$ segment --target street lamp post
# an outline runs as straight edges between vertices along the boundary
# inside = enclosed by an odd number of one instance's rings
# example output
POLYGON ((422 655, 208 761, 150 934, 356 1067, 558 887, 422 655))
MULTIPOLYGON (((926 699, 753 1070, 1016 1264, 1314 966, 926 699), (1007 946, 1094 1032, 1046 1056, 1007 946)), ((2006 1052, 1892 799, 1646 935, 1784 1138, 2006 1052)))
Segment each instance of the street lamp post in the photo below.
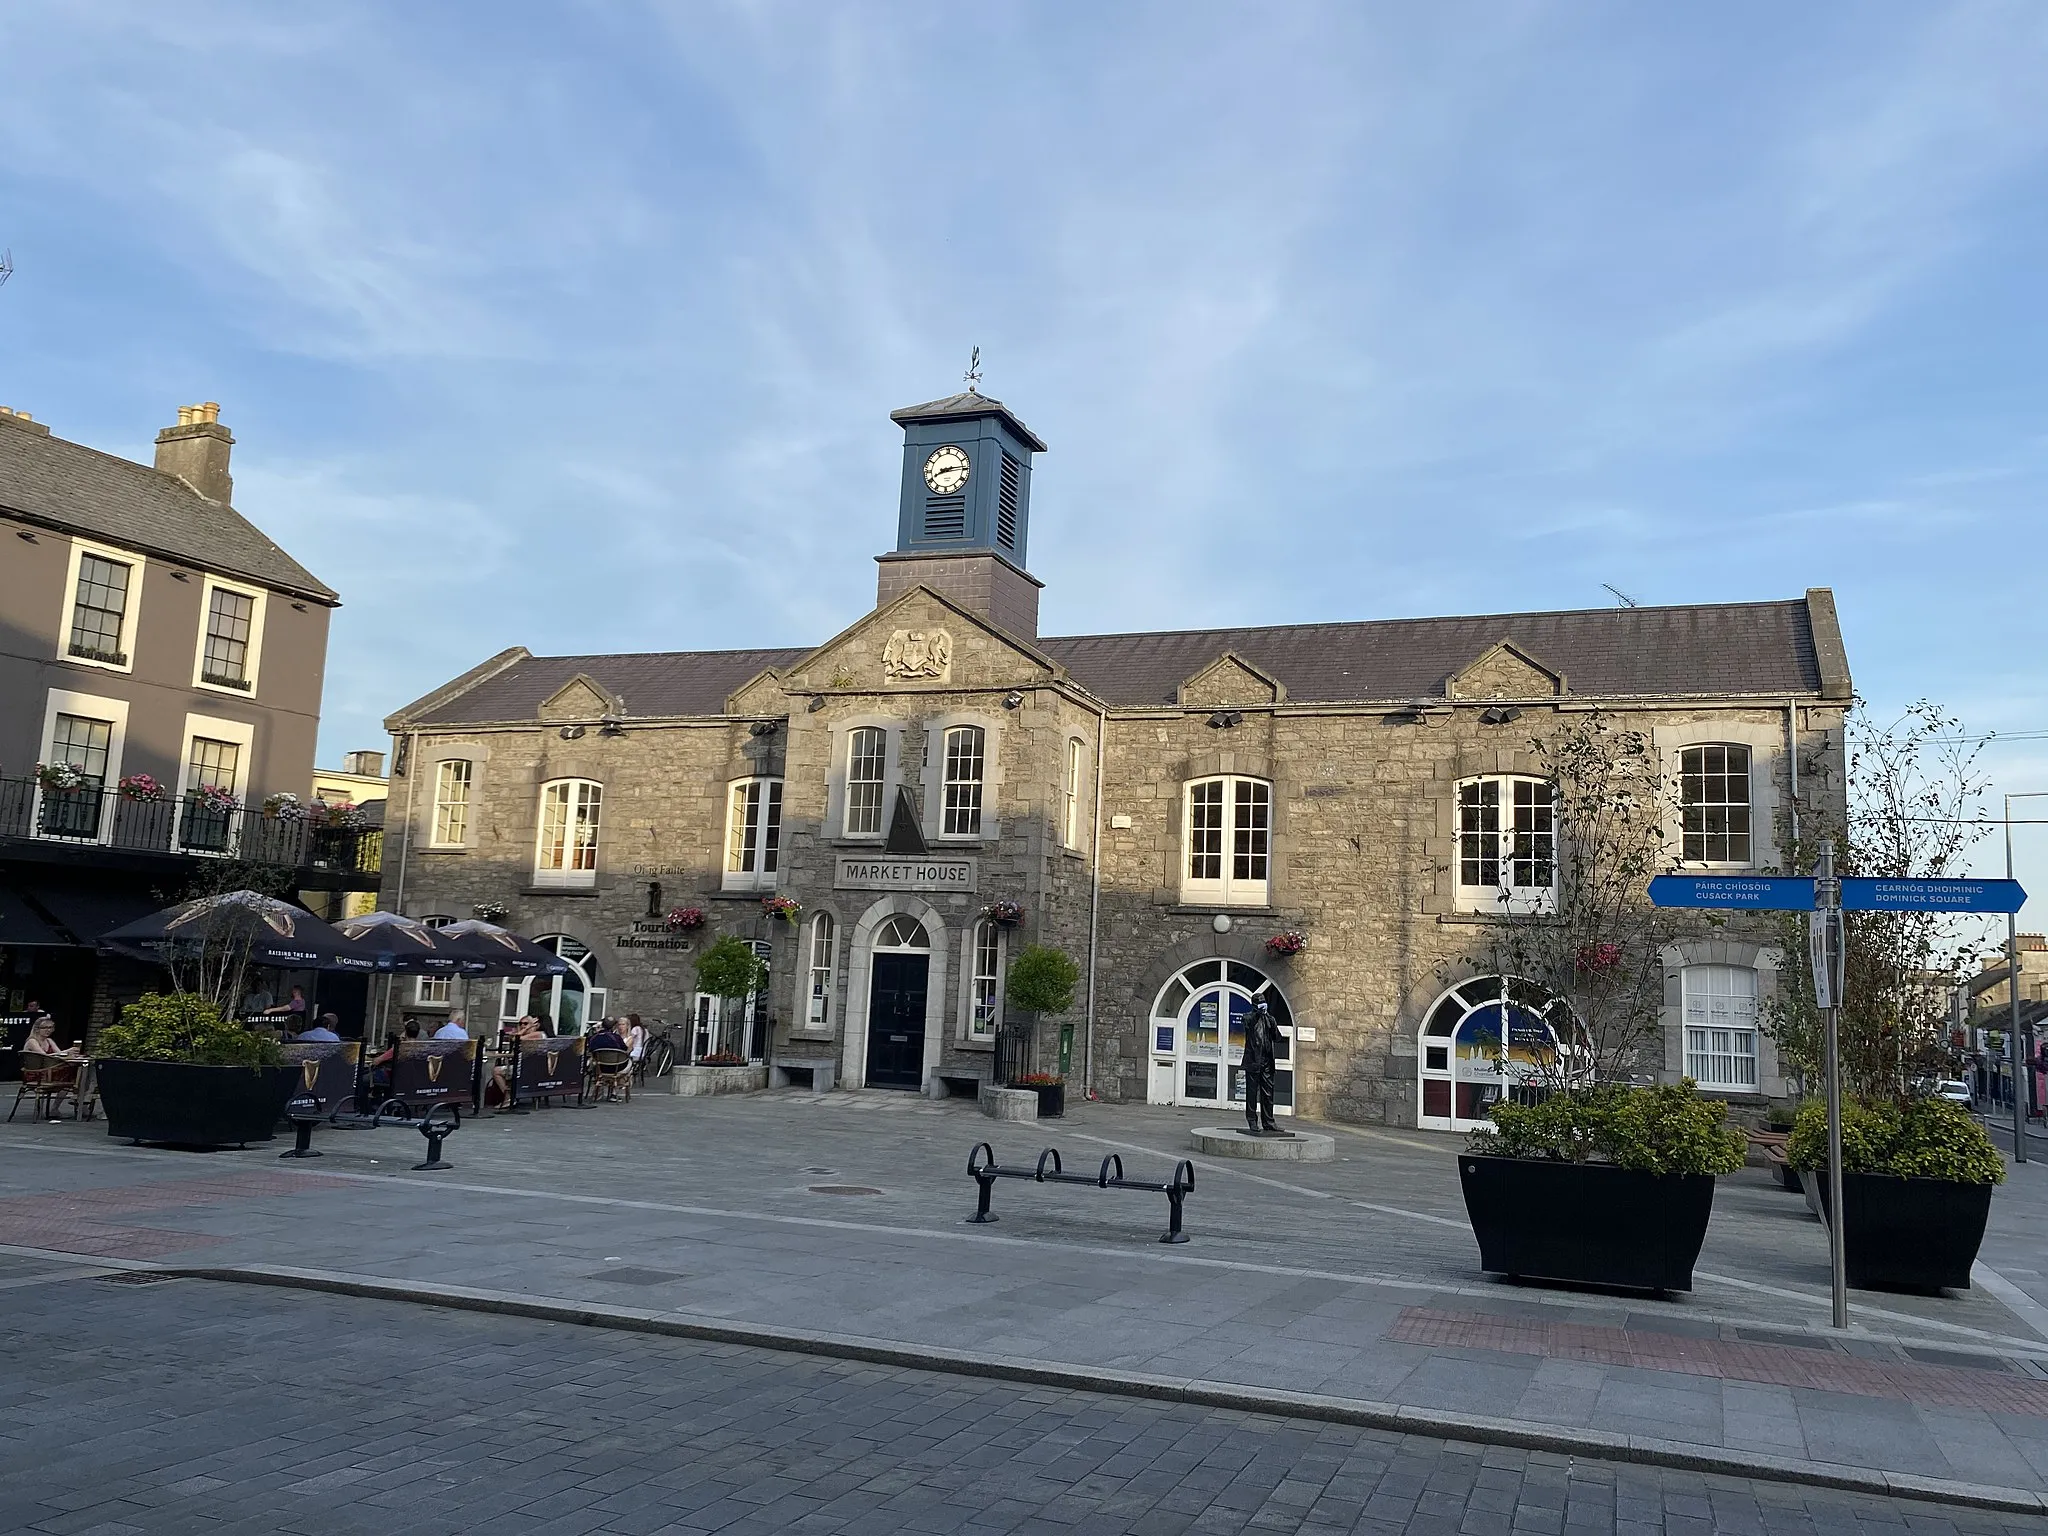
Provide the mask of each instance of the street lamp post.
MULTIPOLYGON (((2021 1035, 2020 976, 2016 913, 2008 912, 2008 983, 2010 1003, 2009 1055, 2013 1110, 2014 1162, 2027 1162, 2026 1137, 2026 1100, 2021 1035)), ((2025 792, 2005 795, 2004 828, 2006 877, 2009 881, 2014 875, 2011 802, 2016 799, 2048 798, 2048 792, 2025 792)))

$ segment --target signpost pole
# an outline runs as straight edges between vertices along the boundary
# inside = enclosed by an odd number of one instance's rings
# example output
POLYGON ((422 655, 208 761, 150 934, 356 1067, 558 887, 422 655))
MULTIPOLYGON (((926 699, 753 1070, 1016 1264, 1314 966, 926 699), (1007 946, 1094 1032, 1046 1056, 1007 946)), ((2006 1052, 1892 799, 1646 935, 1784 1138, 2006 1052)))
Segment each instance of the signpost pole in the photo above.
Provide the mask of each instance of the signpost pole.
MULTIPOLYGON (((2021 1033, 2020 974, 2016 913, 2008 911, 2008 987, 2010 1002, 2010 1027, 2008 1031, 2008 1050, 2013 1111, 2014 1162, 2021 1165, 2027 1161, 2026 1132, 2026 1095, 2021 1033)), ((2005 795, 2004 835, 2007 879, 2013 878, 2013 850, 2011 808, 2012 794, 2005 795)))
POLYGON ((1832 846, 1823 845, 1815 872, 1815 908, 1809 920, 1815 997, 1823 1015, 1828 1143, 1828 1228, 1831 1269, 1832 1325, 1839 1330, 1849 1327, 1845 1259, 1845 1219, 1842 1172, 1841 1081, 1839 1054, 1839 1017, 1841 985, 1842 921, 1839 884, 1835 878, 1832 846))

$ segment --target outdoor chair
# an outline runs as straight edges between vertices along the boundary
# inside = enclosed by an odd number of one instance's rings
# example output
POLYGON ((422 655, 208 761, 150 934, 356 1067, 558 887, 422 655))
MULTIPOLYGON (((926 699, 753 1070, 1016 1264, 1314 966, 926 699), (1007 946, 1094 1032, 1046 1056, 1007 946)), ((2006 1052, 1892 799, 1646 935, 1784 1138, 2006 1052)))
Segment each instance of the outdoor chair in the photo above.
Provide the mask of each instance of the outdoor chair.
POLYGON ((608 1098, 617 1095, 625 1101, 630 1101, 632 1088, 632 1073, 633 1063, 629 1052, 621 1049, 597 1049, 589 1053, 592 1078, 592 1091, 608 1098))
POLYGON ((23 1060, 17 1096, 7 1118, 12 1122, 23 1098, 34 1098, 34 1117, 60 1118, 63 1105, 68 1101, 73 1106, 75 1118, 87 1118, 89 1100, 82 1098, 79 1092, 86 1063, 75 1060, 58 1060, 36 1064, 23 1060))

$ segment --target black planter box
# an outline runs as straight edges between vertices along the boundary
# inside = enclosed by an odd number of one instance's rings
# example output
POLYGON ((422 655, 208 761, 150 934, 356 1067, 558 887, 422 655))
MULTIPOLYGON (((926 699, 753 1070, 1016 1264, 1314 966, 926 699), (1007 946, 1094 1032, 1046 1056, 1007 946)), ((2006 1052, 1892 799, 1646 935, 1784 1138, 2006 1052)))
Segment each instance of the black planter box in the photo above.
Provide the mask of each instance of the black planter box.
POLYGON ((96 1063, 97 1086, 111 1137, 186 1146, 225 1146, 270 1140, 301 1072, 296 1065, 269 1067, 208 1066, 183 1063, 110 1059, 96 1063))
POLYGON ((1052 1085, 1031 1085, 1038 1098, 1038 1114, 1041 1119, 1064 1117, 1064 1083, 1052 1085))
POLYGON ((1480 1246, 1482 1270, 1509 1276, 1651 1291, 1689 1291, 1711 1212, 1715 1183, 1713 1175, 1661 1175, 1600 1165, 1469 1155, 1458 1158, 1468 1215, 1480 1246))
MULTIPOLYGON (((1971 1272, 1987 1224, 1993 1185, 1844 1172, 1844 1268, 1848 1286, 1859 1289, 1964 1290, 1971 1288, 1971 1272)), ((1801 1172, 1811 1205, 1825 1223, 1829 1204, 1825 1170, 1801 1172)))

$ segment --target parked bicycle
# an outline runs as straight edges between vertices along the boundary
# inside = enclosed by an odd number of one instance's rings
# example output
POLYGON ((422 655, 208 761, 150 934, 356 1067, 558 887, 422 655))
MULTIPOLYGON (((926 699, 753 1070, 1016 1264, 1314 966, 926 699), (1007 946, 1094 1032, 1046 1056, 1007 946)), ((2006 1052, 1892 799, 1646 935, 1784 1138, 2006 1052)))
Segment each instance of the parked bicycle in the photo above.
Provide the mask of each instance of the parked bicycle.
POLYGON ((676 1047, 672 1039, 668 1025, 660 1017, 647 1020, 648 1038, 640 1060, 635 1067, 635 1083, 642 1086, 650 1074, 658 1078, 665 1078, 671 1073, 676 1057, 676 1047))

